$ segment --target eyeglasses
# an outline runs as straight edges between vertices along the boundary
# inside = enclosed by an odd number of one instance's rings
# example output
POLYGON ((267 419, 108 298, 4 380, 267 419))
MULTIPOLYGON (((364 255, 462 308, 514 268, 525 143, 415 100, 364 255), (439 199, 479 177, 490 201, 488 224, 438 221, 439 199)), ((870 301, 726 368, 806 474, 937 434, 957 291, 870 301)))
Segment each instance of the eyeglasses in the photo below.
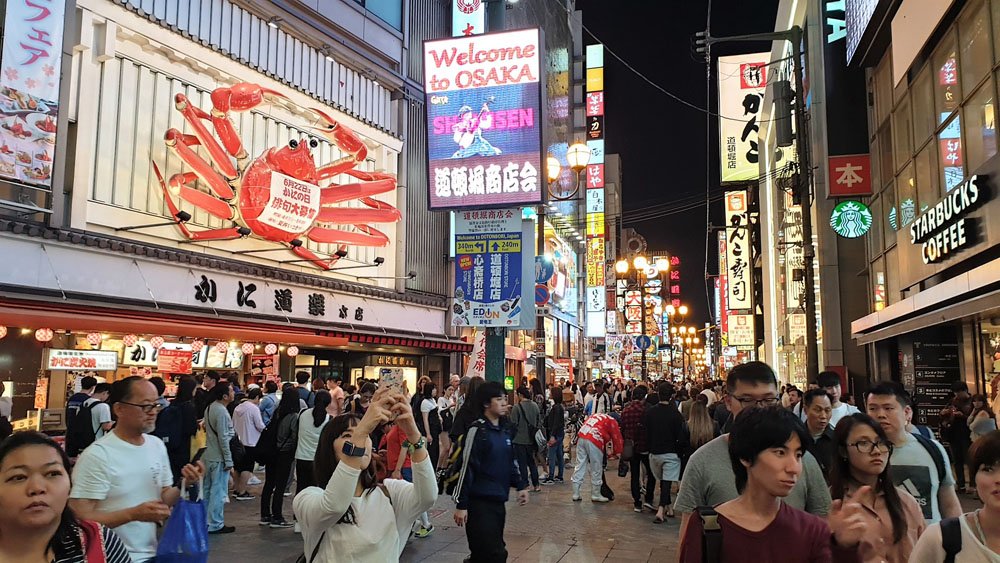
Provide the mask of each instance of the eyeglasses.
POLYGON ((132 403, 124 401, 118 401, 120 403, 140 408, 143 412, 147 414, 161 408, 160 403, 140 404, 132 403))
POLYGON ((859 441, 848 445, 856 448, 859 453, 866 454, 871 454, 877 452, 875 451, 891 453, 893 449, 893 445, 891 443, 882 441, 874 442, 867 440, 861 440, 859 441))
POLYGON ((777 405, 779 402, 779 398, 773 397, 758 400, 750 397, 735 397, 733 398, 743 406, 747 408, 752 406, 763 407, 769 407, 777 405))

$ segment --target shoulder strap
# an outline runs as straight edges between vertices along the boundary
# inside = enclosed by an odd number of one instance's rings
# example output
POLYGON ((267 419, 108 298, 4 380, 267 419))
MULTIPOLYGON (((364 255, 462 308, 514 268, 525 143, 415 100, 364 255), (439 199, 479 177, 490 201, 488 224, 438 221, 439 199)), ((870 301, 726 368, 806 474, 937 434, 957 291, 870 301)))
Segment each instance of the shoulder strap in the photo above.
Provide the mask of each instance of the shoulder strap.
POLYGON ((325 531, 324 531, 318 541, 307 563, 312 563, 315 559, 325 537, 325 531))
POLYGON ((940 525, 942 536, 942 546, 945 552, 945 556, 944 563, 954 563, 956 554, 960 552, 962 548, 961 530, 959 517, 950 517, 942 520, 940 525))
POLYGON ((701 520, 703 529, 702 536, 702 559, 703 563, 717 563, 721 561, 722 534, 720 526, 718 522, 718 513, 711 507, 697 507, 698 516, 701 520))
POLYGON ((924 436, 918 433, 912 434, 933 459, 939 475, 939 484, 944 482, 947 474, 945 462, 940 450, 932 439, 924 437, 924 436))

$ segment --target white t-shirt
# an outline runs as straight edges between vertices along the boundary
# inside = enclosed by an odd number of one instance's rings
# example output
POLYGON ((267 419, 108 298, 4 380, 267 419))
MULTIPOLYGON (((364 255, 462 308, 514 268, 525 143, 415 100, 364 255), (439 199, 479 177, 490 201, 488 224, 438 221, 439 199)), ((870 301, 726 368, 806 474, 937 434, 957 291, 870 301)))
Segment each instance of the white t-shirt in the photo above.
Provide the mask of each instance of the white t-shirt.
POLYGON ((94 398, 91 398, 84 402, 84 406, 94 405, 91 410, 92 422, 92 427, 95 433, 95 440, 101 438, 107 434, 100 425, 112 421, 110 407, 106 402, 101 402, 94 398))
POLYGON ((938 494, 940 486, 954 486, 954 479, 948 456, 941 444, 935 440, 934 444, 938 449, 944 462, 945 474, 945 481, 940 484, 938 470, 931 455, 912 434, 906 433, 906 443, 894 448, 890 459, 892 476, 895 485, 904 489, 914 497, 922 510, 925 521, 928 525, 939 522, 941 518, 938 500, 938 494))
POLYGON ((426 398, 421 401, 420 408, 421 413, 428 413, 439 407, 438 406, 434 399, 426 399, 426 398))
POLYGON ((856 407, 843 402, 841 402, 840 406, 832 409, 831 413, 831 417, 829 422, 830 426, 835 428, 840 419, 851 414, 860 413, 860 410, 856 407))
POLYGON ((10 422, 12 411, 12 399, 9 397, 0 397, 0 417, 6 418, 10 422))
POLYGON ((318 446, 318 440, 323 429, 331 418, 327 413, 325 419, 318 429, 314 424, 313 415, 313 409, 308 409, 299 415, 297 444, 295 457, 296 459, 310 462, 314 461, 316 450, 318 446))
MULTIPOLYGON (((166 448, 160 438, 144 433, 144 444, 138 447, 123 440, 114 432, 110 432, 102 439, 93 443, 83 451, 73 471, 73 484, 70 498, 98 500, 98 510, 110 512, 134 507, 146 502, 161 500, 162 488, 171 486, 173 478, 166 448)), ((136 563, 140 563, 155 557, 157 544, 156 534, 157 526, 151 522, 129 522, 114 529, 136 563)))
MULTIPOLYGON (((955 563, 1000 563, 1000 556, 981 543, 977 535, 970 527, 964 514, 960 519, 962 550, 955 555, 955 563)), ((942 543, 942 533, 939 524, 933 524, 928 527, 917 541, 910 555, 910 561, 922 563, 944 561, 945 553, 942 543)))

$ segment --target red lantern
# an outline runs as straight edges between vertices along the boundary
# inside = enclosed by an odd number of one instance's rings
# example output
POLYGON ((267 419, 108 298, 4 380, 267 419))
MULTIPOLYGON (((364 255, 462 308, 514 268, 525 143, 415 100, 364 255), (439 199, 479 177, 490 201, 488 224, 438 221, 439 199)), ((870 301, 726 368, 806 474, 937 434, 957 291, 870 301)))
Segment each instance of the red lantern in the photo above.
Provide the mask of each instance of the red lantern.
POLYGON ((255 349, 255 345, 251 343, 244 343, 241 348, 242 351, 244 355, 249 355, 253 353, 255 349))
POLYGON ((228 343, 225 341, 221 341, 216 344, 215 348, 217 352, 224 353, 228 352, 228 343))
POLYGON ((0 325, 0 339, 4 338, 6 336, 8 331, 6 326, 0 325))
POLYGON ((194 340, 191 344, 192 352, 196 353, 200 352, 205 346, 205 342, 202 340, 194 340))
POLYGON ((299 353, 299 348, 296 346, 289 346, 286 351, 288 356, 290 357, 294 357, 298 355, 299 353))
POLYGON ((102 341, 102 335, 96 332, 92 332, 87 334, 86 338, 88 342, 92 347, 96 347, 100 345, 102 341))
POLYGON ((130 347, 135 346, 139 338, 134 334, 128 334, 123 337, 122 341, 125 347, 130 347))
POLYGON ((159 336, 155 336, 150 339, 150 344, 153 348, 157 350, 163 346, 164 342, 163 337, 159 336))
POLYGON ((265 353, 269 355, 273 355, 277 353, 278 349, 277 345, 273 344, 267 344, 265 347, 265 353))

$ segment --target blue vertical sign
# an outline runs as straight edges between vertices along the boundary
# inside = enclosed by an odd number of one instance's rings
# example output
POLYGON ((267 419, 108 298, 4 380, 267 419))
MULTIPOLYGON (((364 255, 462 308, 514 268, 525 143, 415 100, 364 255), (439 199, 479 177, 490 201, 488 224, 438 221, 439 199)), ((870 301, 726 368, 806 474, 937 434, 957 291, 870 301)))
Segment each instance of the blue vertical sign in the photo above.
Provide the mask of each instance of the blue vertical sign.
POLYGON ((457 211, 455 229, 455 259, 456 285, 453 303, 453 324, 457 326, 502 327, 516 326, 520 324, 521 305, 522 243, 522 224, 520 209, 477 210, 457 211))

